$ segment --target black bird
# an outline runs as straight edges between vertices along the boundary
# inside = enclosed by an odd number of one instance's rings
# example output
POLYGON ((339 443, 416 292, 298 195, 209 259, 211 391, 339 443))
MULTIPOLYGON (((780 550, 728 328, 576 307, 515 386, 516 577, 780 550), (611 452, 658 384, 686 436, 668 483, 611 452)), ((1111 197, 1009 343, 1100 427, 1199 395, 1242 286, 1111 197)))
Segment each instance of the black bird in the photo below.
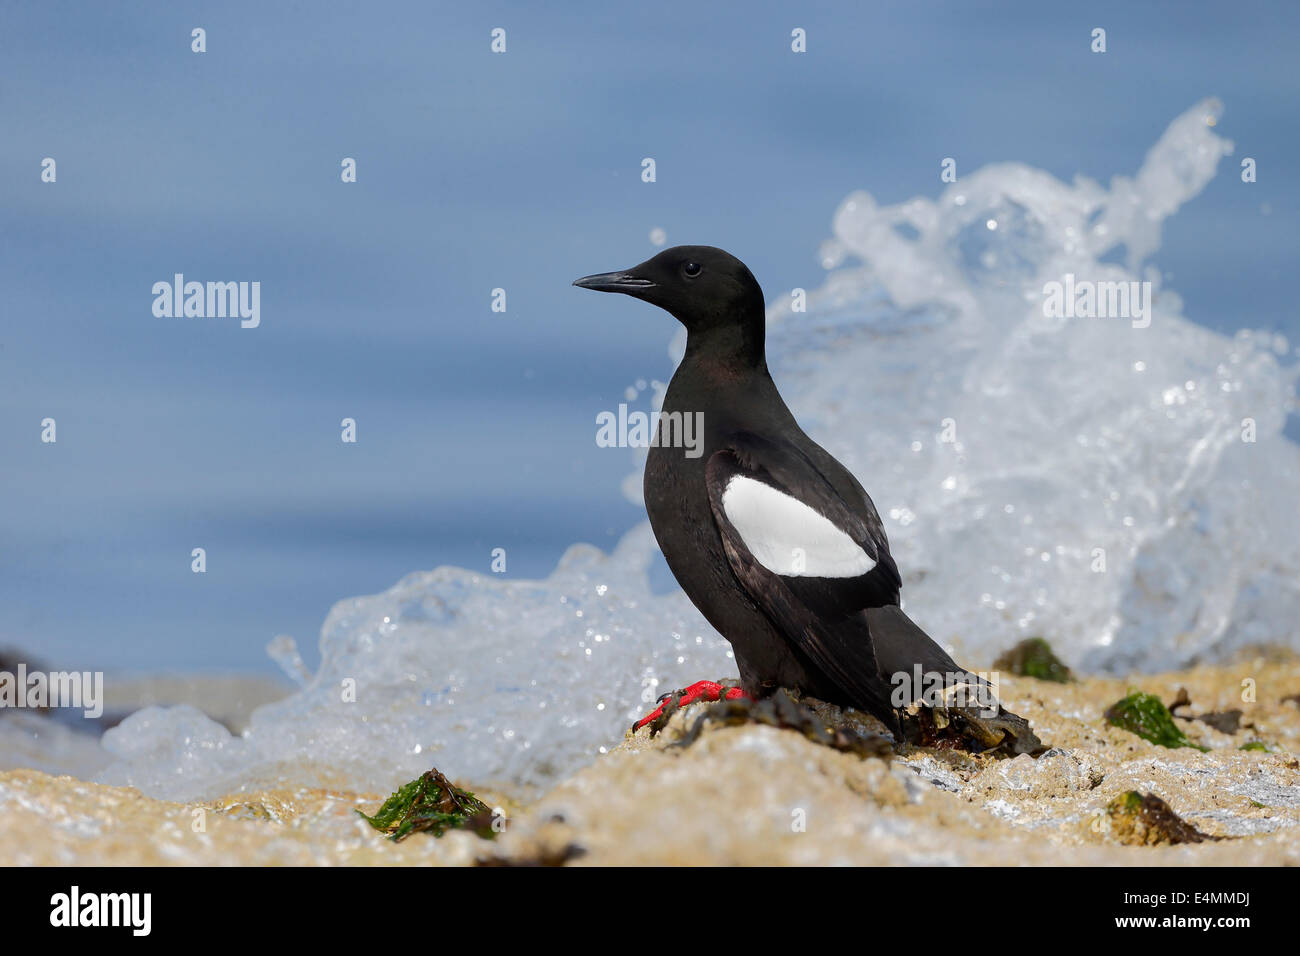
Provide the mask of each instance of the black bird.
MULTIPOLYGON (((765 360, 765 300, 758 282, 742 262, 721 249, 705 246, 673 247, 630 269, 580 278, 574 286, 637 297, 668 311, 688 329, 686 352, 665 394, 660 425, 644 473, 644 497, 651 525, 670 569, 690 599, 733 647, 744 692, 757 699, 781 687, 874 714, 901 736, 900 708, 920 698, 922 687, 905 687, 904 701, 891 697, 893 675, 941 674, 945 685, 978 679, 961 667, 901 611, 899 600, 901 581, 879 516, 868 494, 849 471, 803 432, 777 390, 765 360), (673 423, 702 412, 703 448, 673 447, 673 423)), ((683 692, 682 702, 739 695, 702 681, 683 692)))

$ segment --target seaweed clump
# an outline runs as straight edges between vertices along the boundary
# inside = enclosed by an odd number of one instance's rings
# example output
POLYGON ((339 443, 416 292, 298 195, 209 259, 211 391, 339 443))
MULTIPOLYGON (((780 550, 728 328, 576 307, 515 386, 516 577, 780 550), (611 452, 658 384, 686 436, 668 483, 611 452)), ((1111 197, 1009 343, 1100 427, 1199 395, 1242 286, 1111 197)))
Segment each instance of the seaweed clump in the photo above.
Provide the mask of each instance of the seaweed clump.
POLYGON ((724 700, 708 705, 683 736, 669 747, 687 747, 696 741, 707 724, 736 725, 755 723, 796 731, 812 742, 864 757, 890 758, 893 751, 891 738, 882 735, 861 733, 850 727, 830 725, 807 706, 797 701, 784 691, 780 691, 757 702, 747 698, 724 700))
POLYGON ((987 716, 980 708, 959 706, 937 707, 921 707, 916 714, 903 712, 903 728, 907 743, 923 747, 1013 757, 1023 753, 1036 757, 1047 750, 1033 731, 1028 721, 998 705, 997 716, 987 716))
POLYGON ((1142 794, 1136 791, 1127 791, 1110 802, 1106 809, 1112 832, 1123 844, 1145 846, 1199 843, 1222 838, 1201 832, 1178 816, 1164 800, 1154 794, 1142 794))
POLYGON ((1106 720, 1112 725, 1135 734, 1152 743, 1169 748, 1193 747, 1204 751, 1208 749, 1192 743, 1176 724, 1168 708, 1153 694, 1135 691, 1112 705, 1105 713, 1106 720))
POLYGON ((1040 680, 1061 683, 1068 683, 1074 679, 1070 668, 1061 661, 1052 650, 1049 643, 1043 637, 1030 637, 1020 642, 1005 652, 996 659, 993 665, 995 669, 1006 671, 1019 676, 1026 676, 1040 680))
POLYGON ((371 825, 387 834, 392 841, 399 842, 415 832, 431 831, 436 838, 453 829, 466 829, 488 840, 495 836, 493 811, 473 794, 455 786, 435 767, 401 787, 390 796, 373 816, 357 811, 371 825))

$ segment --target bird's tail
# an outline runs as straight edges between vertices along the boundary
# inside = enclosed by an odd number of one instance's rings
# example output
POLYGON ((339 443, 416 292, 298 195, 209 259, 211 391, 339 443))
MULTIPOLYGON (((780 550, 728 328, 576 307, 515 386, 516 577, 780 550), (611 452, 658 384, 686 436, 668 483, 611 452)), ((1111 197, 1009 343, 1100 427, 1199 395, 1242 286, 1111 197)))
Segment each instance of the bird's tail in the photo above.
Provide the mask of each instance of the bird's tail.
POLYGON ((984 689, 990 685, 986 679, 960 666, 896 605, 867 609, 865 614, 880 673, 894 687, 901 687, 907 698, 903 707, 920 698, 923 688, 915 685, 919 682, 926 687, 949 688, 958 684, 972 684, 984 689))

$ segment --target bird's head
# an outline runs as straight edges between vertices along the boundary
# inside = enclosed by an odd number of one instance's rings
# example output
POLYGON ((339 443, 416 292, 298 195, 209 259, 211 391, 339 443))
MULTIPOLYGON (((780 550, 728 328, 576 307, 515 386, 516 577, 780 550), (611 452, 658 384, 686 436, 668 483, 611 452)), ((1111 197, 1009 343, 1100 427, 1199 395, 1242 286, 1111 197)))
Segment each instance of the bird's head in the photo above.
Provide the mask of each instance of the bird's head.
POLYGON ((765 323, 765 305, 761 287, 743 262, 721 249, 708 246, 677 246, 669 248, 640 264, 629 269, 583 277, 572 283, 578 287, 608 292, 618 292, 642 299, 669 312, 686 327, 691 338, 713 338, 715 333, 749 342, 756 336, 760 357, 765 323))

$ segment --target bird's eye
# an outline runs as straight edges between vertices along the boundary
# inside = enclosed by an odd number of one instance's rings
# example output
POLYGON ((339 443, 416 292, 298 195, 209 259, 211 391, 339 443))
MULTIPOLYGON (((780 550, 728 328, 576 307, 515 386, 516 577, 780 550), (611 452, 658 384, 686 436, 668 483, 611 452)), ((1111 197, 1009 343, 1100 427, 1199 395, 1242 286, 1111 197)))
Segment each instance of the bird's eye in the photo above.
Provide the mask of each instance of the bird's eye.
POLYGON ((684 274, 689 277, 697 277, 701 272, 702 268, 700 264, 692 261, 688 261, 683 264, 682 269, 684 274))

